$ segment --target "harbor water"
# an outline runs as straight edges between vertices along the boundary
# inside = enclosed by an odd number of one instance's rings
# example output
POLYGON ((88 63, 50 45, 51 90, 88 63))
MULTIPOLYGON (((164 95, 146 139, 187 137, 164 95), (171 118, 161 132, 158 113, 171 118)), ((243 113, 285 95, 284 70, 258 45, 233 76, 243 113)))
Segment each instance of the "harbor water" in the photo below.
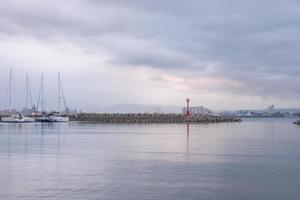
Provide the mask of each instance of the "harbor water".
POLYGON ((192 124, 188 127, 184 124, 129 124, 101 124, 81 123, 77 122, 44 124, 35 123, 29 124, 0 124, 0 200, 33 200, 40 199, 67 200, 99 200, 120 200, 162 199, 167 200, 181 199, 246 200, 266 199, 279 200, 298 200, 300 196, 300 127, 291 123, 296 119, 245 119, 240 123, 200 124, 192 124))

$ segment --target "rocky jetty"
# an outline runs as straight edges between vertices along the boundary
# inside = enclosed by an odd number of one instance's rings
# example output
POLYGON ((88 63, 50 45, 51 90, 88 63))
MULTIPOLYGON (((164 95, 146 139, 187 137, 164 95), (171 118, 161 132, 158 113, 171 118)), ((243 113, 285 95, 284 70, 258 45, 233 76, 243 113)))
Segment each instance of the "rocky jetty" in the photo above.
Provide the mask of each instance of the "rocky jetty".
MULTIPOLYGON (((89 122, 106 123, 186 123, 185 117, 181 114, 170 114, 148 113, 139 113, 135 114, 131 113, 130 114, 108 113, 83 113, 70 117, 70 120, 75 121, 89 122)), ((209 123, 232 122, 240 122, 241 120, 240 118, 232 117, 217 116, 209 115, 192 115, 189 120, 190 123, 209 123)))

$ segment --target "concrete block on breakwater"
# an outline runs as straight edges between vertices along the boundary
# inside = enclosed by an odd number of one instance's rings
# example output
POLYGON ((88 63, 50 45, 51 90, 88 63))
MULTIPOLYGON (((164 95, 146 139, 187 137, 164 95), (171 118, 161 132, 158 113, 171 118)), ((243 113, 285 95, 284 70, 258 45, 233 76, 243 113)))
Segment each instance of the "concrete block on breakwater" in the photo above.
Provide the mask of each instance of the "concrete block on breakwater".
MULTIPOLYGON (((131 113, 126 114, 114 113, 83 113, 70 117, 70 120, 75 121, 91 122, 104 123, 185 123, 186 121, 183 115, 181 114, 146 113, 135 113, 137 114, 131 113)), ((217 116, 209 115, 194 115, 190 117, 189 123, 209 123, 232 122, 240 122, 241 120, 240 118, 232 117, 217 116)))

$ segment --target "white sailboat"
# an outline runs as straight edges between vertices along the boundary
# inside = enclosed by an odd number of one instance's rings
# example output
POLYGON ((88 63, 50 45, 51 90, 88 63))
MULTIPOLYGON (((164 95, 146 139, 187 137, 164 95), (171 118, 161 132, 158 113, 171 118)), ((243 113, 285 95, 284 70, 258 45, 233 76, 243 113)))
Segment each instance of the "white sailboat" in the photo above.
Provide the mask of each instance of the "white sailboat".
POLYGON ((52 119, 56 122, 69 122, 69 117, 63 116, 61 116, 61 99, 62 97, 63 101, 66 114, 68 109, 67 107, 65 98, 64 93, 64 92, 61 80, 60 72, 58 72, 58 113, 54 114, 52 119))
POLYGON ((3 117, 1 120, 1 122, 8 123, 21 123, 22 121, 22 117, 18 114, 12 114, 8 117, 3 117))
POLYGON ((44 90, 44 76, 42 73, 41 77, 39 93, 38 97, 37 108, 37 112, 39 116, 39 117, 36 118, 36 121, 41 122, 51 122, 49 114, 45 111, 44 107, 45 107, 44 90))
MULTIPOLYGON (((20 114, 21 113, 16 113, 12 114, 11 112, 12 92, 12 69, 10 69, 9 87, 9 107, 8 112, 10 115, 11 116, 1 118, 1 122, 10 123, 25 123, 34 122, 35 120, 35 119, 31 117, 27 117, 20 114)), ((28 77, 26 77, 26 82, 28 85, 28 77)), ((29 86, 27 85, 26 91, 27 90, 29 86)))
MULTIPOLYGON (((32 109, 33 107, 31 92, 30 87, 28 75, 26 75, 26 104, 25 106, 28 110, 28 108, 32 109), (30 108, 29 105, 29 101, 30 103, 30 108)), ((27 116, 22 116, 22 118, 25 123, 28 122, 35 122, 35 118, 27 116)))
POLYGON ((1 122, 10 123, 26 123, 35 122, 35 119, 31 117, 27 117, 20 114, 11 114, 11 116, 7 117, 3 117, 1 120, 1 122))
POLYGON ((38 118, 37 117, 37 121, 42 122, 50 122, 48 123, 57 122, 69 122, 69 117, 64 116, 62 115, 60 110, 61 104, 61 98, 63 99, 64 105, 67 112, 67 108, 65 99, 62 85, 60 75, 60 73, 58 73, 58 112, 50 113, 45 112, 44 109, 44 103, 45 105, 44 97, 44 93, 43 88, 44 84, 43 79, 43 74, 42 76, 40 90, 39 94, 38 107, 39 109, 40 100, 41 102, 41 106, 42 116, 38 118))

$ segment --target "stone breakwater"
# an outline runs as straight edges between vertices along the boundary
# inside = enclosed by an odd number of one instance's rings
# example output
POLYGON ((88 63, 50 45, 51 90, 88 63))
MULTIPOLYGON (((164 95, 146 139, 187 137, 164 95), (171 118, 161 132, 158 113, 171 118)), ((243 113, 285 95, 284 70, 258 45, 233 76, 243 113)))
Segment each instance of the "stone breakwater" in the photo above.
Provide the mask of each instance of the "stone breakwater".
MULTIPOLYGON (((84 113, 69 117, 71 121, 76 121, 88 122, 107 123, 186 123, 186 120, 182 114, 163 114, 153 113, 155 114, 148 113, 126 114, 112 113, 114 114, 108 113, 84 113)), ((209 123, 232 122, 240 122, 241 120, 240 118, 232 117, 217 116, 209 115, 194 115, 190 117, 189 123, 209 123)))

